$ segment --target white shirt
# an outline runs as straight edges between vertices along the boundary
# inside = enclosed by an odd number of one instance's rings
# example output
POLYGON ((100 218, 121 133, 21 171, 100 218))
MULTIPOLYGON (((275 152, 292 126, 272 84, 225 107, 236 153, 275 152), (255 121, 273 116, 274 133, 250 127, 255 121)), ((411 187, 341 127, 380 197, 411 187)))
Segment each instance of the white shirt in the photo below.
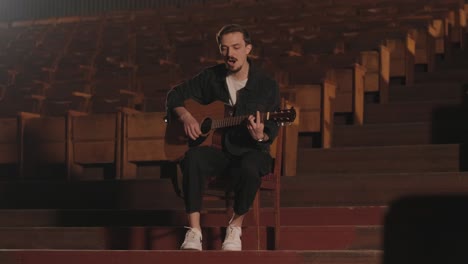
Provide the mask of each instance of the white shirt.
POLYGON ((231 75, 229 75, 226 77, 226 81, 230 95, 230 102, 231 106, 234 106, 236 104, 237 96, 237 92, 243 88, 244 88, 246 84, 248 79, 242 80, 241 81, 236 79, 231 75))

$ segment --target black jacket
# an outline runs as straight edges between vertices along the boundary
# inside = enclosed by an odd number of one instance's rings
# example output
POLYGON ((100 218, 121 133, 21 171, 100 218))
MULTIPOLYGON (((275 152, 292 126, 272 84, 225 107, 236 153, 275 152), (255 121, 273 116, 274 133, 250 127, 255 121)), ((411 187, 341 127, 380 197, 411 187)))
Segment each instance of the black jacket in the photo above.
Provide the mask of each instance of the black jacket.
MULTIPOLYGON (((193 78, 177 86, 170 90, 167 96, 166 108, 168 116, 172 115, 172 111, 175 107, 182 106, 186 99, 191 98, 202 104, 208 104, 218 100, 228 104, 230 97, 226 82, 227 70, 224 64, 220 64, 206 69, 193 78)), ((250 66, 248 76, 248 80, 245 87, 239 91, 235 108, 234 116, 255 114, 257 110, 261 112, 272 112, 279 109, 280 103, 279 89, 277 83, 249 61, 250 66)), ((278 125, 273 121, 270 120, 265 122, 265 127, 264 131, 270 139, 266 142, 256 142, 250 135, 245 125, 229 128, 225 135, 223 148, 233 155, 240 155, 253 149, 259 149, 265 151, 269 151, 269 146, 276 136, 278 131, 278 125)))

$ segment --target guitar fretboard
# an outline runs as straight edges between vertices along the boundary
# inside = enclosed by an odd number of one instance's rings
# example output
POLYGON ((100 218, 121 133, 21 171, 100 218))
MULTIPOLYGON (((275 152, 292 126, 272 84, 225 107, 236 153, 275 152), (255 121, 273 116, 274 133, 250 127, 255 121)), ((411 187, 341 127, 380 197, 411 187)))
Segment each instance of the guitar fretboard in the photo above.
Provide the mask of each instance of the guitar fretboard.
MULTIPOLYGON (((248 115, 242 115, 244 116, 239 116, 229 117, 212 121, 212 129, 215 129, 229 127, 239 125, 245 120, 248 118, 248 115)), ((264 120, 268 120, 268 113, 260 113, 261 119, 264 120)))

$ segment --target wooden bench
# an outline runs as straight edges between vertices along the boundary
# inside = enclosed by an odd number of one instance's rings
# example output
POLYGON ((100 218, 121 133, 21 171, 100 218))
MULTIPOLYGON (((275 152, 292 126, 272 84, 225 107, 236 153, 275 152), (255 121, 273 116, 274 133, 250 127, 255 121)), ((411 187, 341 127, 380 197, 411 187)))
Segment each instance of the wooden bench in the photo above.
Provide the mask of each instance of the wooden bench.
POLYGON ((367 93, 377 93, 379 98, 379 103, 384 103, 388 102, 388 98, 390 78, 390 53, 388 49, 385 45, 380 45, 376 50, 372 50, 364 51, 360 52, 360 56, 359 60, 361 65, 366 68, 366 72, 364 76, 364 91, 367 93))
POLYGON ((436 5, 432 11, 432 13, 438 14, 444 25, 444 33, 446 40, 446 44, 453 46, 464 47, 465 43, 464 35, 464 31, 466 31, 466 14, 464 8, 464 4, 458 3, 441 3, 438 5, 436 5))
POLYGON ((353 120, 353 124, 362 125, 364 121, 364 79, 366 71, 365 67, 364 67, 358 63, 358 58, 353 55, 341 54, 334 55, 319 56, 318 63, 330 71, 330 77, 336 84, 336 91, 334 113, 351 113, 353 120))
POLYGON ((301 68, 291 69, 289 71, 281 70, 276 73, 276 78, 280 85, 281 96, 293 105, 298 107, 300 111, 298 133, 312 133, 321 132, 321 144, 324 148, 328 148, 332 146, 331 138, 331 134, 333 130, 334 117, 334 111, 337 85, 331 77, 331 72, 326 72, 320 66, 315 69, 311 68, 299 69, 301 68))
POLYGON ((38 114, 22 112, 19 115, 19 134, 20 154, 19 159, 20 165, 19 173, 20 179, 34 180, 38 179, 42 180, 47 179, 64 180, 66 173, 66 147, 67 143, 66 136, 66 119, 64 116, 60 117, 42 117, 38 114))
POLYGON ((151 164, 162 169, 162 165, 169 161, 165 151, 165 143, 166 123, 164 122, 165 112, 155 112, 151 113, 131 112, 128 111, 123 113, 122 131, 121 178, 124 179, 135 179, 138 175, 138 164, 151 164))
POLYGON ((67 173, 69 180, 79 180, 96 179, 100 180, 107 179, 120 179, 121 141, 121 112, 110 114, 97 114, 87 115, 86 113, 70 112, 67 116, 67 173))

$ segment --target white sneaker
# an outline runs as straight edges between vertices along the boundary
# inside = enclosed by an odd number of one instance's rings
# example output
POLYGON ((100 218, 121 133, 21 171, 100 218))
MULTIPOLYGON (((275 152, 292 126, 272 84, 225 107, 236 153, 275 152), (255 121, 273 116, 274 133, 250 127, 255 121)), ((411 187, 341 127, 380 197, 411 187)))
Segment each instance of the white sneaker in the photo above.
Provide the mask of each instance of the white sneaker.
POLYGON ((242 230, 241 227, 233 226, 229 225, 231 226, 227 226, 225 239, 222 245, 222 250, 231 251, 241 251, 242 249, 242 243, 240 238, 242 234, 242 230))
POLYGON ((201 231, 195 228, 192 228, 188 227, 189 230, 186 232, 185 239, 181 247, 182 250, 196 250, 201 251, 202 249, 202 236, 201 231))

